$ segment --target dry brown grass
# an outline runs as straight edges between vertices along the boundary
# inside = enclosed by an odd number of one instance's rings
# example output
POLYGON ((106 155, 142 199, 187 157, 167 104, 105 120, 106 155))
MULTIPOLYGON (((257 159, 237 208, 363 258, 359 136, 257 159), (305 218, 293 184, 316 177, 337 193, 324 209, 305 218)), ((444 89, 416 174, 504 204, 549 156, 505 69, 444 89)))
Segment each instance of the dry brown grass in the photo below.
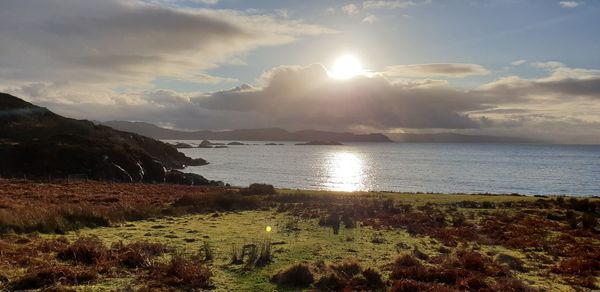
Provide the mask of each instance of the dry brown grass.
POLYGON ((253 197, 244 197, 235 190, 230 191, 222 187, 212 187, 154 184, 124 184, 95 182, 77 183, 46 183, 0 179, 0 234, 41 232, 46 233, 62 233, 84 227, 98 227, 109 226, 118 222, 141 220, 168 214, 177 214, 215 210, 230 210, 238 208, 255 208, 258 204, 253 197))
POLYGON ((145 272, 155 265, 158 257, 169 250, 161 244, 145 242, 133 242, 128 244, 118 243, 109 248, 100 240, 94 237, 83 237, 71 242, 62 237, 55 239, 44 239, 34 235, 23 236, 7 235, 0 240, 0 271, 13 270, 20 267, 25 269, 25 274, 14 279, 6 285, 12 289, 39 289, 59 285, 74 285, 92 282, 98 278, 123 275, 145 277, 145 272))
POLYGON ((199 255, 191 256, 186 256, 175 254, 168 263, 157 263, 152 267, 146 279, 149 283, 147 285, 150 290, 157 289, 162 289, 166 287, 172 287, 183 290, 203 289, 207 289, 212 287, 211 281, 212 273, 209 268, 205 266, 199 255))

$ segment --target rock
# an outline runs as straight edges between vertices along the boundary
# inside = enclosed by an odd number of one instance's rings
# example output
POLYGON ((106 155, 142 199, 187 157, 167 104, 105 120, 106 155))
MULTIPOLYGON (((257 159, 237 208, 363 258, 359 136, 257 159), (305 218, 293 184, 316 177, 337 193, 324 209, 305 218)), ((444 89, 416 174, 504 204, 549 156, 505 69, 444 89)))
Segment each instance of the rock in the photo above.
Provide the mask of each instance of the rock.
POLYGON ((240 142, 231 142, 226 145, 237 145, 239 146, 244 145, 248 145, 240 142))
POLYGON ((196 185, 217 185, 222 184, 222 182, 210 181, 200 175, 191 173, 184 173, 180 171, 176 170, 169 170, 166 176, 166 182, 175 184, 196 185))
POLYGON ((312 141, 304 143, 298 143, 294 145, 343 145, 342 143, 335 141, 312 141))
POLYGON ((203 140, 198 146, 198 148, 211 148, 215 145, 213 143, 207 140, 203 140))
POLYGON ((111 178, 121 182, 133 182, 133 179, 129 173, 120 166, 114 163, 110 163, 110 168, 111 178))
POLYGON ((144 158, 142 162, 144 169, 144 174, 143 181, 161 182, 165 182, 167 170, 165 168, 160 162, 154 159, 148 158, 144 158))
POLYGON ((186 143, 177 143, 173 145, 175 148, 181 149, 188 148, 193 148, 193 146, 186 143))

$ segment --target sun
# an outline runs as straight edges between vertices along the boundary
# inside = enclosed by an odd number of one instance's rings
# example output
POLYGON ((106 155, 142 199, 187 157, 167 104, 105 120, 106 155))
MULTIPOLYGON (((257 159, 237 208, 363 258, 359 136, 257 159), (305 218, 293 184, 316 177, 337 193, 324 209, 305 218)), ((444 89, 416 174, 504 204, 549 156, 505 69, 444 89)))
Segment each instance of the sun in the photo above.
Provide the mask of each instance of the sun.
POLYGON ((364 72, 363 68, 358 58, 353 55, 344 55, 337 58, 334 63, 329 73, 330 77, 337 79, 349 79, 359 75, 363 74, 364 72))

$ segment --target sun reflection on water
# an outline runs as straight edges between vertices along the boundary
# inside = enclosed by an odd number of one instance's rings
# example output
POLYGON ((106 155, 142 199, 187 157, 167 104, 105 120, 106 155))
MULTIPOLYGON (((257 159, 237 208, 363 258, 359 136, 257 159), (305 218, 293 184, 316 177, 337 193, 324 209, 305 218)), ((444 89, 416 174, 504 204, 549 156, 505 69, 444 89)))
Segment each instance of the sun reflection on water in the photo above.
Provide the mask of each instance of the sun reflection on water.
POLYGON ((327 186, 330 190, 339 191, 345 191, 350 192, 364 189, 364 163, 360 156, 354 153, 348 152, 334 152, 328 155, 326 165, 329 176, 329 181, 327 182, 327 186))

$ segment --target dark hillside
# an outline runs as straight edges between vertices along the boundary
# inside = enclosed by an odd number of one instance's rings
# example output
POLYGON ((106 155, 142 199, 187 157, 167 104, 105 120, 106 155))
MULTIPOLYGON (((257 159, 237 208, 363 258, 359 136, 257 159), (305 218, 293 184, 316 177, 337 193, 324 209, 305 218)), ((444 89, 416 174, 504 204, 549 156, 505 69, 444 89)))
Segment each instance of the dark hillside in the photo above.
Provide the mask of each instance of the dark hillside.
POLYGON ((202 165, 208 163, 201 159, 192 159, 179 152, 171 146, 162 142, 136 134, 118 131, 104 125, 96 125, 90 121, 70 119, 56 114, 45 108, 39 107, 7 94, 0 93, 0 156, 2 160, 0 167, 0 175, 17 177, 25 175, 36 177, 45 177, 50 176, 65 177, 70 174, 85 174, 90 178, 123 181, 165 181, 170 171, 180 176, 182 174, 170 170, 183 168, 187 165, 202 165))

